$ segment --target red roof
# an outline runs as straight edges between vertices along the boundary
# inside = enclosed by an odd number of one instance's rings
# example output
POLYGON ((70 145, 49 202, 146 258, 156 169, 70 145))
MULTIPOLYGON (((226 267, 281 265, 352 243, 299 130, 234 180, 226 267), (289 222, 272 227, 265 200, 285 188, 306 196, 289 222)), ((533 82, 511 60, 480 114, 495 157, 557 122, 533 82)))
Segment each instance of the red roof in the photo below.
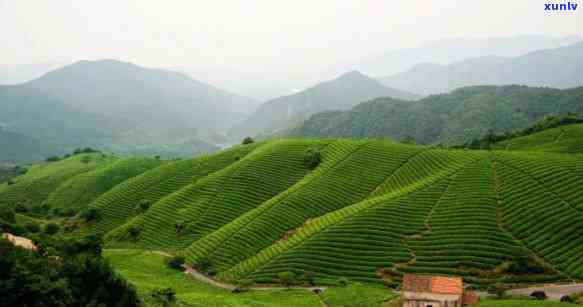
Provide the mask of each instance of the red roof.
POLYGON ((462 278, 456 277, 451 277, 433 276, 425 275, 405 274, 403 280, 403 290, 413 292, 427 292, 443 294, 455 294, 459 295, 463 294, 463 283, 462 278))

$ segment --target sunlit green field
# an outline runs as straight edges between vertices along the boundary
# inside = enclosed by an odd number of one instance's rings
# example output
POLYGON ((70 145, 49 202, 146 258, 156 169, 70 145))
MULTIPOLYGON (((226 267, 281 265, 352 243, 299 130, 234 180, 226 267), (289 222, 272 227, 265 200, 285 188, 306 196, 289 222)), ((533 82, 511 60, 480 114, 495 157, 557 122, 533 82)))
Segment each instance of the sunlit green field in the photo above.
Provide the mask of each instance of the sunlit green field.
MULTIPOLYGON (((104 252, 104 256, 109 260, 119 274, 127 279, 136 287, 142 298, 149 307, 159 306, 150 296, 151 290, 170 287, 176 291, 177 301, 175 306, 236 307, 276 307, 306 307, 310 306, 351 307, 367 307, 394 306, 390 302, 397 298, 397 294, 382 286, 376 285, 351 284, 345 287, 328 288, 319 296, 309 291, 297 289, 285 290, 270 290, 252 291, 236 294, 228 290, 218 288, 199 281, 181 272, 167 268, 164 262, 165 256, 152 252, 140 250, 118 249, 109 249, 104 252)), ((524 300, 483 300, 479 307, 566 307, 579 305, 545 301, 524 300)))

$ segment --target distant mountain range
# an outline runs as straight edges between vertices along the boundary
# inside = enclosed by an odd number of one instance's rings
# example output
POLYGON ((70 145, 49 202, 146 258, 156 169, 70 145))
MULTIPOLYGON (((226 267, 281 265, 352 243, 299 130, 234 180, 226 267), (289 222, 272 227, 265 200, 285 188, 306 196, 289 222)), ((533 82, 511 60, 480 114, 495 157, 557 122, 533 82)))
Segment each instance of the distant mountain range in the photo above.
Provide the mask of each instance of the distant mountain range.
POLYGON ((430 96, 414 102, 385 98, 381 98, 360 104, 349 111, 334 111, 315 114, 300 126, 285 133, 286 135, 308 137, 388 138, 405 141, 414 141, 426 144, 435 143, 458 144, 485 135, 489 130, 499 133, 525 128, 546 116, 583 111, 583 87, 565 90, 519 86, 477 86, 459 89, 447 94, 430 96))
POLYGON ((332 80, 320 83, 303 91, 271 100, 263 104, 241 124, 232 130, 232 134, 238 136, 271 133, 279 129, 283 129, 295 124, 299 124, 313 114, 328 110, 346 110, 363 101, 378 97, 391 97, 399 99, 410 100, 418 99, 419 96, 403 91, 386 87, 377 81, 368 77, 357 71, 352 71, 332 80))
POLYGON ((502 85, 515 84, 531 86, 541 86, 557 88, 569 88, 583 85, 583 41, 575 44, 559 48, 535 51, 519 57, 510 58, 506 57, 492 56, 469 59, 448 65, 432 64, 420 64, 407 71, 391 76, 379 79, 383 84, 412 92, 421 95, 427 95, 448 92, 457 88, 476 85, 502 85))
MULTIPOLYGON (((211 141, 240 119, 251 100, 213 87, 176 72, 141 67, 131 64, 112 60, 94 61, 82 61, 48 73, 37 79, 23 84, 11 86, 0 86, 0 124, 5 130, 49 144, 55 145, 59 150, 69 150, 78 146, 91 146, 122 153, 144 153, 155 154, 161 151, 170 155, 188 155, 215 150, 211 141)), ((37 152, 29 156, 21 155, 19 160, 24 161, 36 158, 37 152)), ((6 158, 0 154, 0 161, 6 158)))
POLYGON ((414 48, 401 49, 388 52, 374 56, 336 65, 336 71, 344 71, 355 69, 371 76, 384 76, 396 74, 408 70, 420 63, 432 63, 445 65, 473 58, 488 56, 517 57, 537 50, 558 48, 570 45, 583 40, 583 37, 576 35, 564 37, 557 37, 538 35, 521 35, 509 37, 475 38, 458 38, 444 39, 426 43, 414 48))

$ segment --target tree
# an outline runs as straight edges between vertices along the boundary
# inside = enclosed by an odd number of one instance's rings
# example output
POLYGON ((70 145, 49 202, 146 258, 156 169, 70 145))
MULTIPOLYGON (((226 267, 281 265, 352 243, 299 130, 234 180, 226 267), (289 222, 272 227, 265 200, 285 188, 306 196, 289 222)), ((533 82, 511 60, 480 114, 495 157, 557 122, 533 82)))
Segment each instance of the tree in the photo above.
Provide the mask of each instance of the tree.
POLYGON ((9 223, 14 223, 15 221, 15 215, 14 211, 8 208, 4 207, 0 207, 0 221, 3 221, 9 223))
POLYGON ((81 215, 82 218, 86 220, 85 221, 89 222, 92 221, 99 220, 101 216, 99 209, 94 207, 90 207, 82 212, 81 215))
POLYGON ((161 305, 166 306, 170 306, 176 300, 175 296, 175 292, 174 289, 170 288, 163 288, 159 289, 155 289, 151 292, 151 296, 154 300, 158 301, 161 305))
POLYGON ((27 222, 24 227, 26 228, 28 232, 32 233, 36 233, 40 232, 41 229, 39 224, 34 222, 27 222))
POLYGON ((176 256, 169 258, 167 261, 167 266, 172 269, 183 271, 184 269, 183 264, 184 266, 185 261, 185 257, 181 256, 176 256))
POLYGON ((61 159, 57 156, 53 156, 46 158, 46 160, 44 161, 49 162, 56 162, 60 160, 61 159))
POLYGON ((304 163, 308 169, 315 169, 320 163, 322 159, 320 151, 316 149, 312 148, 309 148, 304 154, 304 163))
POLYGON ((540 291, 536 291, 532 292, 530 296, 538 300, 546 300, 547 298, 546 292, 538 290, 540 291))
POLYGON ((487 290, 487 292, 494 295, 499 299, 505 298, 507 289, 508 289, 506 285, 499 283, 498 283, 491 285, 487 290))
POLYGON ((285 286, 285 287, 289 287, 297 283, 297 278, 296 274, 292 272, 287 271, 285 272, 281 272, 277 274, 279 280, 281 284, 285 286))
POLYGON ((44 228, 44 232, 47 234, 52 235, 56 234, 60 229, 60 227, 58 224, 54 223, 48 223, 44 228))
POLYGON ((249 291, 249 289, 253 286, 254 282, 252 279, 242 279, 237 282, 236 287, 231 292, 238 293, 249 291))
POLYGON ((249 137, 245 137, 242 142, 243 145, 251 144, 255 142, 253 138, 249 137))

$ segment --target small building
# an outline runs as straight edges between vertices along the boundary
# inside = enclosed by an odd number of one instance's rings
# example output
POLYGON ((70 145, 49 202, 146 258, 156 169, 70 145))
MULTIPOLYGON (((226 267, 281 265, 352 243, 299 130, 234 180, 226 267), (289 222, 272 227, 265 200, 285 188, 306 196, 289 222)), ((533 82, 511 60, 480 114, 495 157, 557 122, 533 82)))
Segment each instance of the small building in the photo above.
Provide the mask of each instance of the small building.
POLYGON ((402 297, 403 307, 461 307, 476 304, 480 300, 474 292, 465 292, 462 278, 458 277, 451 277, 409 274, 405 274, 403 278, 402 289, 402 297))

